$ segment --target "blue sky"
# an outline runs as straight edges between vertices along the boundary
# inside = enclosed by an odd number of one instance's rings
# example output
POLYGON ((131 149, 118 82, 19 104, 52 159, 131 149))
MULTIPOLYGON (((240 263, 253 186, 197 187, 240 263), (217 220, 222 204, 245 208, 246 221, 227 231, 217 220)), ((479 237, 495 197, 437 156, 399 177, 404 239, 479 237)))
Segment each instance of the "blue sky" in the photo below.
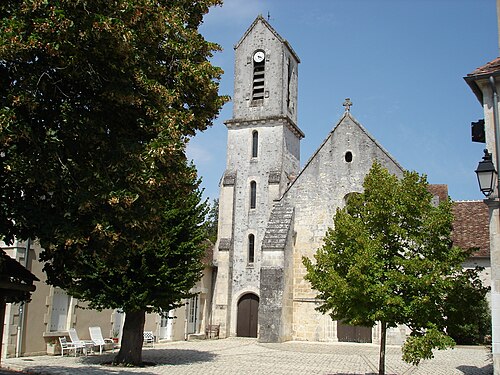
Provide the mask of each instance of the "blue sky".
MULTIPOLYGON (((301 166, 305 164, 343 114, 343 100, 348 97, 354 102, 350 112, 404 168, 426 174, 430 183, 447 184, 452 200, 471 200, 483 198, 478 188, 474 171, 483 154, 484 145, 470 142, 470 123, 484 117, 482 107, 464 80, 464 76, 498 56, 498 36, 495 0, 226 0, 222 7, 212 8, 200 30, 207 40, 219 43, 224 48, 211 60, 225 71, 220 86, 221 94, 233 95, 234 52, 233 47, 258 15, 270 16, 270 23, 283 38, 289 41, 301 60, 298 71, 299 77, 298 124, 306 136, 301 142, 301 166)), ((188 147, 188 156, 196 163, 206 197, 217 198, 219 193, 219 181, 225 169, 227 132, 224 122, 232 117, 232 103, 227 103, 211 128, 193 138, 188 147)))

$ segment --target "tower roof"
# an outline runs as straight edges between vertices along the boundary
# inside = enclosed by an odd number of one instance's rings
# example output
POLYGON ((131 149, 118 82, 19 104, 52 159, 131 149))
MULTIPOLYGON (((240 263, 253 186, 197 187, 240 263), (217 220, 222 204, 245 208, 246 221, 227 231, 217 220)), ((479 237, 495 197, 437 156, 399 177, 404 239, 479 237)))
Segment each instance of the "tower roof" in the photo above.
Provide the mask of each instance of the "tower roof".
POLYGON ((296 53, 288 42, 288 41, 281 37, 277 32, 262 15, 258 15, 257 17, 243 35, 239 41, 235 44, 234 49, 237 49, 244 40, 256 25, 260 22, 270 30, 270 32, 274 34, 278 40, 286 46, 297 61, 300 63, 300 59, 296 53))

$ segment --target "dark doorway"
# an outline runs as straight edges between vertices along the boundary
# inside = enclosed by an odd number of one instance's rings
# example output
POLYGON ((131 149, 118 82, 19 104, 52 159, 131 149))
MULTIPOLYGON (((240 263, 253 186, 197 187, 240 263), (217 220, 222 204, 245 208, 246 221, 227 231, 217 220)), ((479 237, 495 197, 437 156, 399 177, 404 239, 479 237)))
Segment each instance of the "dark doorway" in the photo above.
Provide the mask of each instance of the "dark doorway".
POLYGON ((337 323, 337 337, 339 342, 347 342, 368 343, 372 343, 372 328, 370 327, 349 325, 341 323, 339 320, 337 323))
POLYGON ((253 294, 244 294, 240 299, 238 303, 237 322, 237 337, 257 337, 258 315, 259 298, 253 294))

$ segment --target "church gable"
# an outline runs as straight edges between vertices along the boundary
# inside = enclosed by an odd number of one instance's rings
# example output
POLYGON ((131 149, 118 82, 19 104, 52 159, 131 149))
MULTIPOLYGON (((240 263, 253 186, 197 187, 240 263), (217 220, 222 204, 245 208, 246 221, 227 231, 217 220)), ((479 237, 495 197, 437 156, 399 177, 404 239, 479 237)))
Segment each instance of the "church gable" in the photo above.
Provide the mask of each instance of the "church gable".
MULTIPOLYGON (((305 166, 298 176, 282 197, 282 201, 286 204, 294 207, 294 220, 293 229, 296 234, 294 241, 294 259, 300 259, 304 256, 312 257, 315 252, 323 243, 323 239, 328 228, 333 227, 333 218, 337 207, 345 207, 345 197, 352 192, 361 192, 364 179, 376 159, 392 173, 402 177, 403 169, 368 133, 354 118, 350 113, 346 112, 305 166)), ((298 262, 294 266, 295 278, 295 298, 312 298, 316 295, 311 291, 309 285, 303 278, 306 269, 298 262)))
POLYGON ((296 206, 302 195, 307 194, 306 204, 310 203, 311 199, 320 200, 325 203, 334 204, 335 207, 343 205, 343 198, 349 193, 362 190, 362 184, 366 175, 376 159, 392 173, 401 176, 404 169, 397 162, 367 131, 347 110, 317 150, 308 161, 297 178, 290 186, 284 197, 288 201, 292 201, 296 206))

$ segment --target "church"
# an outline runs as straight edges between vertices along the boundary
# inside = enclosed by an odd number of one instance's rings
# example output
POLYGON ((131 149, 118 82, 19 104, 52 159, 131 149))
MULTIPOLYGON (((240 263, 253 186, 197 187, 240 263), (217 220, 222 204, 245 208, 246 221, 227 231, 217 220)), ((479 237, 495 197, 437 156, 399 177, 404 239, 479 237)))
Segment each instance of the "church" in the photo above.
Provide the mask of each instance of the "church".
MULTIPOLYGON (((344 104, 345 112, 304 167, 300 169, 300 142, 305 134, 297 123, 298 73, 300 60, 293 48, 262 16, 258 16, 235 46, 235 66, 233 108, 233 117, 225 122, 228 131, 226 168, 220 184, 218 238, 214 251, 215 281, 211 321, 220 325, 220 336, 258 337, 261 342, 280 342, 289 340, 377 342, 378 329, 344 326, 317 312, 316 293, 304 279, 306 271, 302 263, 302 256, 311 257, 322 244, 322 240, 328 228, 333 226, 333 217, 337 207, 343 207, 349 194, 362 191, 363 181, 375 159, 396 176, 402 176, 403 168, 367 131, 350 112, 351 101, 347 98, 344 104)), ((404 328, 388 333, 388 343, 401 343, 405 336, 404 328)))

